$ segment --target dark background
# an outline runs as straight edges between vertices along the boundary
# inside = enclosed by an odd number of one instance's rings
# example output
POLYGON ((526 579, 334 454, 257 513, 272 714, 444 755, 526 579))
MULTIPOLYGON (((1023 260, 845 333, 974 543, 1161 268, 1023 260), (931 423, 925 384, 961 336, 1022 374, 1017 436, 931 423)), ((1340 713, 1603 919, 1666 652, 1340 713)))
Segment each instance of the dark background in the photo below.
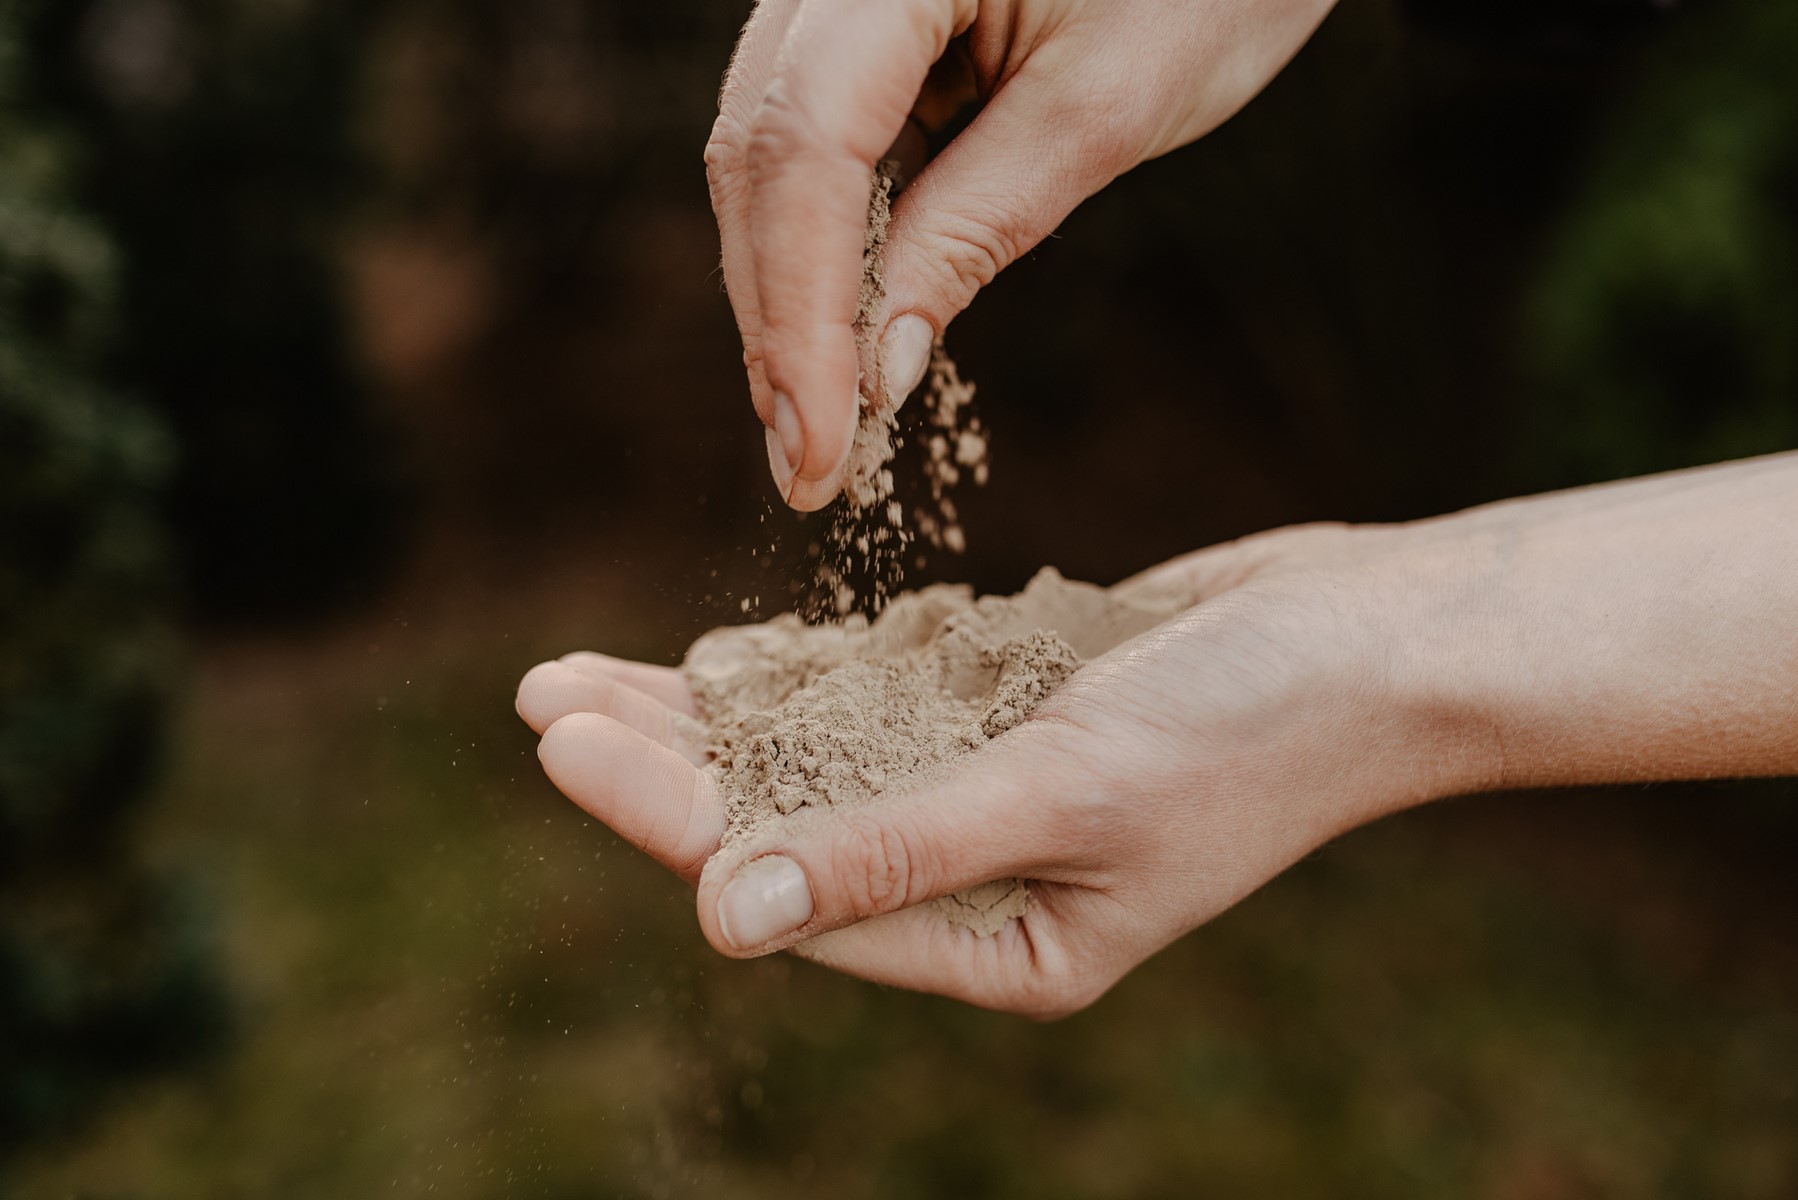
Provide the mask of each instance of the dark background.
MULTIPOLYGON (((1090 1012, 1045 1028, 835 978, 802 963, 726 963, 703 947, 684 891, 570 808, 541 778, 510 689, 529 664, 580 646, 667 662, 751 595, 778 612, 821 520, 789 515, 774 498, 722 287, 699 155, 743 4, 534 0, 9 0, 0 11, 0 1192, 30 1196, 950 1195, 1785 1196, 1798 1189, 1798 909, 1789 880, 1792 786, 1733 784, 1496 797, 1442 804, 1345 838, 1140 970, 1090 1012)), ((1012 590, 1044 563, 1105 583, 1192 547, 1300 519, 1405 520, 1509 495, 1798 446, 1798 6, 1786 0, 1502 5, 1348 0, 1267 93, 1212 137, 1122 178, 992 286, 949 334, 992 435, 992 483, 962 500, 970 549, 913 574, 1012 590)))

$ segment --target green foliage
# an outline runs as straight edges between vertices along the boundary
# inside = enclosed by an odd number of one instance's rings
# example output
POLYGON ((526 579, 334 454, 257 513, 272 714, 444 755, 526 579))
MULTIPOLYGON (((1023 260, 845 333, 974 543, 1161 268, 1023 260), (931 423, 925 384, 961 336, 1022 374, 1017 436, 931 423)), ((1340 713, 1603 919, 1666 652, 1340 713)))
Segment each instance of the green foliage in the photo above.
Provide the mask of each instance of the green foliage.
POLYGON ((1539 436, 1528 448, 1554 483, 1626 475, 1779 450, 1798 443, 1798 248, 1791 215, 1798 210, 1798 91, 1790 83, 1790 65, 1798 50, 1798 5, 1749 1, 1688 14, 1654 50, 1605 134, 1588 184, 1550 251, 1531 318, 1531 344, 1540 380, 1539 436))
POLYGON ((80 1119, 107 1085, 142 1069, 181 1057, 203 1041, 214 1002, 193 928, 127 854, 126 822, 153 775, 171 663, 167 547, 156 512, 170 463, 170 442, 147 411, 103 386, 93 370, 108 337, 116 262, 107 237, 66 203, 66 146, 29 117, 19 89, 16 31, 0 22, 0 1165, 15 1150, 80 1119))

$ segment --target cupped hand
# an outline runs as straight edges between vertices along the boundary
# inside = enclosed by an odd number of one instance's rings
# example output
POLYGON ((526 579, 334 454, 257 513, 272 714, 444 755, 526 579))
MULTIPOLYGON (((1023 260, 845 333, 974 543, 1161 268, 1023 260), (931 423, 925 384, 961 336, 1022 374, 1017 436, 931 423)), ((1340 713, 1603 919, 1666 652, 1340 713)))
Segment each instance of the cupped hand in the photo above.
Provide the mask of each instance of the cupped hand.
POLYGON ((1043 1017, 1068 1013, 1092 1001, 1136 963, 1230 905, 1331 836, 1408 804, 1483 789, 1798 773, 1798 535, 1798 452, 1706 468, 1506 502, 1402 526, 1300 526, 1197 552, 1119 585, 1190 604, 1178 616, 1086 665, 1030 715, 933 786, 850 810, 806 812, 719 853, 726 817, 699 748, 684 737, 694 702, 680 672, 583 653, 532 668, 517 693, 518 712, 542 736, 539 755, 551 780, 588 811, 697 887, 700 925, 718 951, 742 958, 785 948, 859 976, 1043 1017), (989 939, 952 926, 930 901, 991 880, 1030 880, 1028 908, 989 939))
POLYGON ((726 818, 720 798, 677 714, 695 712, 680 672, 583 653, 537 666, 523 680, 518 711, 542 737, 539 754, 550 779, 579 805, 688 881, 697 884, 700 925, 718 951, 739 958, 785 949, 878 982, 935 992, 999 1009, 1052 1017, 1084 1007, 1146 956, 1226 908, 1336 833, 1404 804, 1478 785, 1453 725, 1402 702, 1386 645, 1392 621, 1416 605, 1364 581, 1396 535, 1391 529, 1318 526, 1286 530, 1181 558, 1119 587, 1180 591, 1191 608, 1087 665, 1020 726, 1002 735, 936 786, 848 811, 802 811, 767 836, 717 853, 726 818), (1027 911, 988 939, 951 925, 931 899, 1007 877, 1031 881, 1027 911))
POLYGON ((822 507, 838 492, 857 417, 857 397, 882 385, 899 400, 924 376, 932 341, 1000 270, 1050 233, 1076 205, 1126 170, 1208 133, 1254 96, 1315 30, 1331 0, 761 0, 742 35, 724 84, 706 159, 728 293, 740 329, 754 407, 766 427, 770 467, 783 497, 802 511, 822 507), (872 318, 871 361, 862 361, 852 329, 861 274, 871 170, 896 147, 942 125, 967 100, 981 104, 973 121, 908 184, 895 209, 885 252, 886 299, 872 318))

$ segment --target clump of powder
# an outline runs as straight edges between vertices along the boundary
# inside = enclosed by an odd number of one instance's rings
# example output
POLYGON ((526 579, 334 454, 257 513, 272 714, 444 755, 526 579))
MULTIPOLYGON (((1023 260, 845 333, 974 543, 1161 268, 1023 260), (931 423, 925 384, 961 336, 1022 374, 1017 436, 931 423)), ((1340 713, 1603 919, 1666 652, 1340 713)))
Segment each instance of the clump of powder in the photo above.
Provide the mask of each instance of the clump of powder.
POLYGON ((846 469, 844 489, 819 546, 811 600, 801 608, 812 619, 840 618, 861 607, 879 613, 903 580, 909 549, 918 541, 959 554, 966 542, 950 490, 966 476, 982 486, 987 478, 987 441, 978 419, 969 410, 975 388, 961 379, 940 338, 933 344, 923 397, 924 476, 928 495, 913 506, 908 523, 906 506, 896 495, 894 460, 904 443, 898 412, 905 396, 890 396, 874 341, 878 334, 873 323, 885 300, 884 252, 890 223, 895 164, 883 161, 872 175, 862 274, 853 326, 862 361, 873 364, 874 378, 859 380, 860 410, 846 469), (863 579, 866 595, 859 595, 853 581, 863 579))
MULTIPOLYGON (((966 585, 937 585, 897 595, 872 622, 858 615, 836 624, 808 625, 792 614, 765 623, 714 630, 693 643, 683 667, 701 713, 695 739, 708 748, 708 766, 727 808, 723 850, 750 853, 785 821, 803 811, 892 802, 946 777, 960 761, 1020 724, 1088 660, 1161 622, 1180 607, 1170 599, 1148 600, 1066 580, 1047 567, 1017 596, 976 598, 966 585)), ((937 902, 947 920, 985 937, 1026 912, 1027 888, 1018 880, 996 880, 937 902)))

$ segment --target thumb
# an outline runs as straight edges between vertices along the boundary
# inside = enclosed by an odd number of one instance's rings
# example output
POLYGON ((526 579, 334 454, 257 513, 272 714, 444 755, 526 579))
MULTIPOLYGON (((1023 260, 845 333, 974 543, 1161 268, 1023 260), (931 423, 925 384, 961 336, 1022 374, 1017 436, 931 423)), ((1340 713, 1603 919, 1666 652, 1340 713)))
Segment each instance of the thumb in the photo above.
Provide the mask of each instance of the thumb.
POLYGON ((813 935, 909 907, 987 882, 1024 875, 1041 862, 1040 808, 1025 799, 1036 788, 1014 767, 1023 765, 1019 754, 997 754, 977 772, 919 794, 879 798, 860 808, 805 810, 782 820, 774 834, 719 853, 706 865, 697 895, 701 928, 716 950, 733 957, 747 957, 779 950, 813 935))
POLYGON ((884 379, 891 402, 900 402, 924 377, 933 341, 999 272, 1050 234, 1079 203, 1141 159, 1133 115, 1095 86, 1071 86, 1049 52, 1036 55, 992 97, 969 127, 953 139, 901 193, 889 228, 883 264, 886 298, 878 347, 880 363, 862 362, 864 380, 884 379))

